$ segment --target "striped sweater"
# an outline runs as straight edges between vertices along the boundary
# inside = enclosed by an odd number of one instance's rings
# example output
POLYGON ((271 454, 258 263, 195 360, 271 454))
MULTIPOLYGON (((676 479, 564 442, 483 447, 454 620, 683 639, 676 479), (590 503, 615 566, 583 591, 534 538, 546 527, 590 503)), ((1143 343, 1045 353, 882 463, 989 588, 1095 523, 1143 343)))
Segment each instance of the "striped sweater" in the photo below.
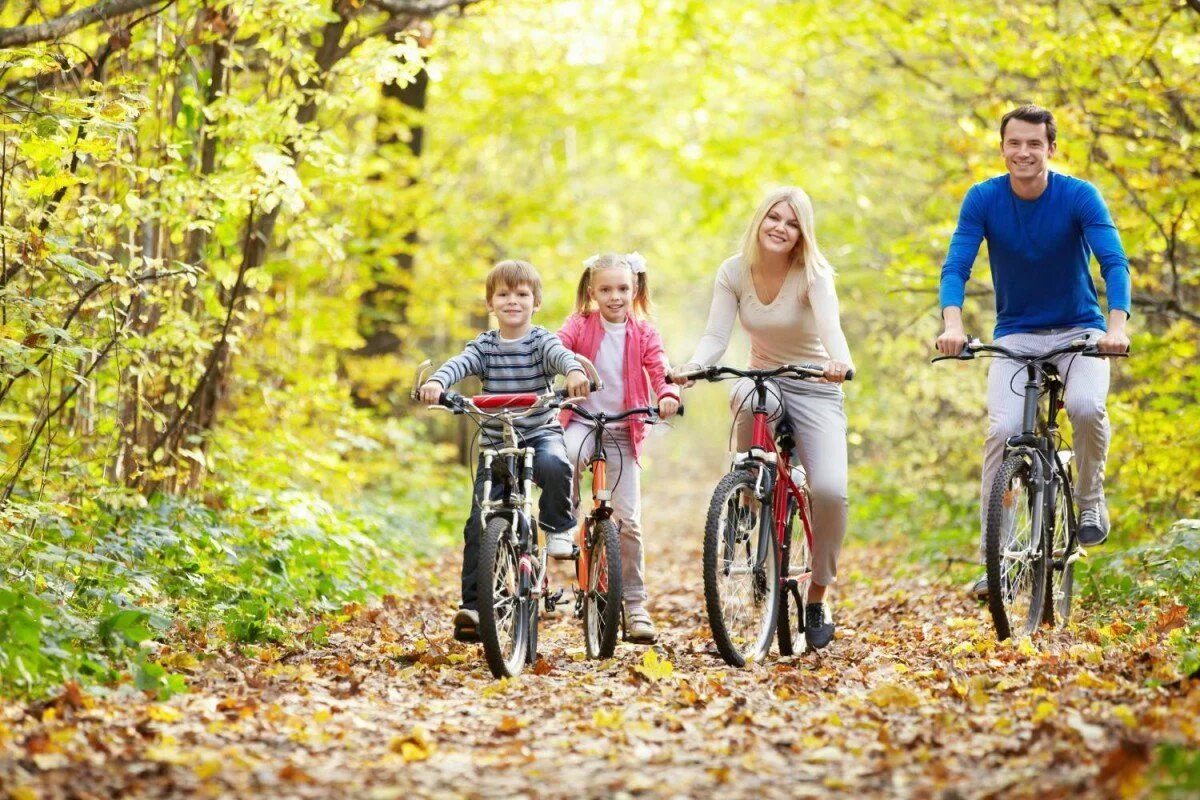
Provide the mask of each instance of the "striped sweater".
MULTIPOLYGON (((429 378, 447 388, 469 376, 480 377, 484 394, 521 393, 542 393, 548 389, 555 375, 582 369, 575 357, 554 334, 536 325, 522 338, 515 340, 503 339, 496 330, 484 332, 468 343, 462 353, 450 359, 429 378)), ((548 409, 516 420, 516 426, 521 433, 531 433, 543 428, 560 428, 557 416, 548 409)), ((488 423, 484 429, 488 443, 494 443, 500 440, 500 423, 488 423)))

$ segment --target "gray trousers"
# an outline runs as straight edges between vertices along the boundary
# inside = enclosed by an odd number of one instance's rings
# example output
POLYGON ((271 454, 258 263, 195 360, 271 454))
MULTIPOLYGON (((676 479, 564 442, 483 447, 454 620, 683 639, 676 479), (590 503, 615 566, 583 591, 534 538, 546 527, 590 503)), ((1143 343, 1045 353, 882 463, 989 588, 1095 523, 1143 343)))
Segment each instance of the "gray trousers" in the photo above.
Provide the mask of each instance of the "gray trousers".
MULTIPOLYGON (((611 428, 605 436, 605 448, 607 457, 606 478, 607 487, 612 492, 613 518, 619 527, 622 574, 622 599, 628 604, 640 605, 646 603, 647 597, 644 581, 644 551, 640 515, 640 467, 635 463, 632 445, 627 428, 611 428)), ((584 473, 595 450, 594 430, 584 422, 573 419, 564 432, 568 458, 575 467, 572 494, 578 519, 582 519, 580 505, 580 476, 584 473)))
MULTIPOLYGON (((781 400, 791 422, 796 442, 795 457, 805 469, 812 503, 813 547, 812 557, 813 583, 826 587, 836 580, 837 563, 847 526, 848 512, 848 489, 847 424, 843 406, 844 394, 838 385, 783 378, 776 380, 767 394, 767 406, 770 417, 778 416, 781 400)), ((731 394, 731 406, 735 414, 736 447, 739 452, 747 450, 752 440, 753 426, 753 383, 748 379, 741 379, 734 384, 731 394)))
MULTIPOLYGON (((1105 464, 1110 438, 1110 427, 1106 409, 1106 401, 1110 379, 1110 366, 1107 359, 1065 354, 1056 358, 1054 363, 1065 384, 1063 405, 1072 425, 1077 474, 1074 495, 1077 508, 1085 508, 1104 503, 1103 483, 1105 464)), ((1021 433, 1023 410, 1023 387, 1026 377, 1026 368, 1008 359, 996 358, 990 364, 988 374, 988 430, 984 450, 981 490, 981 537, 980 550, 982 554, 991 484, 1003 461, 1006 439, 1021 433)), ((1064 346, 1087 333, 1092 342, 1104 334, 1102 330, 1087 328, 1072 328, 1012 334, 995 339, 994 343, 1019 353, 1038 353, 1064 346)))

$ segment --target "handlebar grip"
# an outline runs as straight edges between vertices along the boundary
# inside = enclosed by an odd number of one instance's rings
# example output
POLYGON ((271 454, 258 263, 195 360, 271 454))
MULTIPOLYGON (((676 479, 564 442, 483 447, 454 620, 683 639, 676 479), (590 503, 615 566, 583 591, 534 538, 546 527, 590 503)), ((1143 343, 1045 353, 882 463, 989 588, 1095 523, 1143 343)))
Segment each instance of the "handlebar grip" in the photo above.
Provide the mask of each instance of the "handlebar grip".
POLYGON ((680 405, 676 412, 676 416, 683 417, 685 412, 685 407, 682 405, 680 405))
POLYGON ((604 385, 603 381, 598 379, 598 380, 589 382, 589 391, 592 392, 602 391, 604 389, 604 385))
POLYGON ((853 380, 856 371, 853 369, 849 369, 844 377, 844 381, 849 381, 853 380))
POLYGON ((458 409, 462 404, 462 396, 456 392, 447 390, 442 392, 438 400, 438 404, 444 407, 452 409, 458 409))

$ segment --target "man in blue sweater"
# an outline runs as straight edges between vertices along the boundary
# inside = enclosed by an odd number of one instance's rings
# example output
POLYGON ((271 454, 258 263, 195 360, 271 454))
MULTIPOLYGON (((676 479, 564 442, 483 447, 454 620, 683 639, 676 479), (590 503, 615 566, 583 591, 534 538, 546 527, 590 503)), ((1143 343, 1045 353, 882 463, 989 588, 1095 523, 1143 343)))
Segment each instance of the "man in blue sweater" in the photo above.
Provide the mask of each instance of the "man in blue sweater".
MULTIPOLYGON (((945 355, 959 355, 966 342, 962 320, 965 287, 982 240, 987 239, 997 316, 993 342, 1020 352, 1046 352, 1086 335, 1105 353, 1125 353, 1130 343, 1125 329, 1130 303, 1129 265, 1113 221, 1097 189, 1089 183, 1048 169, 1057 144, 1054 116, 1046 109, 1027 104, 1006 114, 1001 121, 1001 151, 1008 173, 976 184, 967 192, 941 273, 940 296, 944 326, 936 348, 945 355), (1099 262, 1109 311, 1106 322, 1088 264, 1093 253, 1099 262)), ((1062 357, 1059 372, 1067 378, 1064 405, 1074 429, 1074 443, 1079 471, 1075 495, 1080 512, 1079 540, 1085 546, 1100 545, 1108 536, 1108 517, 1102 485, 1110 431, 1105 405, 1109 384, 1109 365, 1106 359, 1062 357)), ((1023 403, 1017 365, 1001 358, 990 364, 988 383, 989 426, 984 452, 981 516, 985 522, 990 485, 1002 461, 1006 439, 1021 431, 1023 403)), ((986 576, 971 588, 976 595, 986 596, 986 576)))

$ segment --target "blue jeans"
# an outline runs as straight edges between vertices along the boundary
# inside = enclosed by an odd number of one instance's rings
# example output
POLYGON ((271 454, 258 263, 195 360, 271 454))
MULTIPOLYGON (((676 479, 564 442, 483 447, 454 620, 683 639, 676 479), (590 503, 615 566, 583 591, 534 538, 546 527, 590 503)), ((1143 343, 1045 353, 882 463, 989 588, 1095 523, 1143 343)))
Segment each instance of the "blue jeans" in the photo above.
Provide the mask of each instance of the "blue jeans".
MULTIPOLYGON (((571 500, 572 468, 567 455, 561 428, 546 428, 524 436, 523 444, 534 448, 533 482, 541 488, 538 516, 540 527, 548 533, 571 531, 577 522, 571 500)), ((463 608, 475 609, 477 604, 476 577, 479 547, 482 535, 481 500, 486 477, 481 456, 478 464, 472 499, 472 508, 464 529, 464 541, 461 586, 463 608)), ((505 493, 501 482, 493 481, 492 499, 499 499, 505 493)))

